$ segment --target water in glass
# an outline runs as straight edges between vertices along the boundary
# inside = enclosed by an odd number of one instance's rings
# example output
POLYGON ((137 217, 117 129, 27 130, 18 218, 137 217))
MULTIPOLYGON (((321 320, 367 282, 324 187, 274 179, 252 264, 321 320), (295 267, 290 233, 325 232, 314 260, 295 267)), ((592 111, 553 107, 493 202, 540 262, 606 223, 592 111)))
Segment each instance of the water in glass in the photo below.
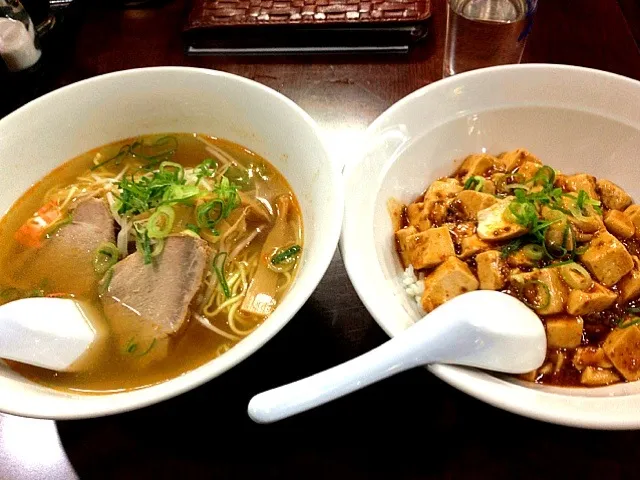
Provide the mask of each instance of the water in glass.
POLYGON ((513 63, 519 63, 530 27, 537 0, 449 0, 447 27, 443 73, 445 77, 457 73, 488 66, 513 63))

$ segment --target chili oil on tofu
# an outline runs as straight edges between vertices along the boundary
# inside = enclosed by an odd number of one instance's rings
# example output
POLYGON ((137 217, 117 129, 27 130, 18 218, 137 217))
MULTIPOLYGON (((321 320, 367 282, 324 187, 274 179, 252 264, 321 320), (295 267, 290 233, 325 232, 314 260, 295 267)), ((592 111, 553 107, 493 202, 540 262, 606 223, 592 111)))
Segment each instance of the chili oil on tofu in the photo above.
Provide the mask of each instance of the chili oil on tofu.
POLYGON ((541 368, 519 377, 528 381, 559 386, 598 386, 640 380, 640 208, 622 188, 607 179, 598 179, 587 173, 568 174, 555 170, 526 150, 518 149, 493 156, 485 153, 469 155, 451 176, 436 180, 412 203, 404 205, 391 198, 388 205, 394 227, 397 252, 405 270, 403 281, 407 293, 414 297, 424 311, 429 312, 453 297, 477 289, 501 291, 517 297, 536 312, 545 326, 548 346, 546 358, 541 368))
POLYGON ((107 336, 100 351, 90 351, 73 372, 55 372, 14 362, 6 362, 25 377, 50 387, 77 392, 103 393, 138 388, 171 379, 220 356, 258 327, 275 309, 294 279, 302 249, 302 218, 298 203, 288 182, 269 162, 238 144, 204 135, 181 133, 146 136, 124 140, 84 153, 45 176, 16 202, 0 223, 0 304, 21 298, 39 296, 75 298, 97 310, 98 330, 107 336))

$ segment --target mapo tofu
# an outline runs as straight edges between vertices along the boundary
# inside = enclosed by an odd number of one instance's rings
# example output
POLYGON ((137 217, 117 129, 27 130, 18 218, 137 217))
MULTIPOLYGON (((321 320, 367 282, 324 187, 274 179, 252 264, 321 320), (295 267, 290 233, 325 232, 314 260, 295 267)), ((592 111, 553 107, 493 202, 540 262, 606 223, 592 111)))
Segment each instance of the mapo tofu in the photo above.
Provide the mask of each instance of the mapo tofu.
POLYGON ((600 386, 640 379, 640 207, 623 188, 607 179, 597 178, 585 172, 564 174, 547 165, 523 148, 493 156, 485 153, 469 155, 451 176, 434 181, 414 202, 403 206, 399 227, 395 234, 397 250, 405 271, 405 286, 425 312, 429 312, 455 296, 477 289, 498 290, 517 297, 537 313, 547 332, 547 357, 541 368, 520 377, 533 382, 564 386, 600 386), (415 284, 407 285, 406 277, 413 274, 415 284))

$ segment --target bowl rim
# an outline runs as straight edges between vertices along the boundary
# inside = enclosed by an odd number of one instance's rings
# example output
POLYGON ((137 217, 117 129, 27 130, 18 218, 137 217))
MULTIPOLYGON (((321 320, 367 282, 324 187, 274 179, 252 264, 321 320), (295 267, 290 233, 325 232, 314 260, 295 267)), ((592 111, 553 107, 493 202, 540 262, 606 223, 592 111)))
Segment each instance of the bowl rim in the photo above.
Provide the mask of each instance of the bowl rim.
MULTIPOLYGON (((297 115, 317 139, 324 159, 322 168, 326 170, 330 181, 327 186, 332 196, 332 202, 327 202, 322 208, 330 208, 330 228, 323 232, 323 238, 313 258, 306 259, 310 267, 306 275, 305 285, 301 285, 294 300, 290 302, 287 312, 278 321, 265 321, 261 326, 223 355, 169 380, 138 389, 104 394, 78 394, 63 392, 69 399, 65 408, 42 405, 42 409, 35 409, 9 402, 1 402, 1 412, 32 418, 60 420, 94 418, 135 410, 166 400, 198 387, 229 370, 257 351, 274 336, 294 317, 316 289, 332 261, 339 239, 344 209, 344 195, 340 168, 327 147, 325 136, 319 126, 305 110, 285 95, 256 81, 227 72, 205 68, 174 66, 157 66, 123 70, 95 76, 59 88, 29 102, 0 120, 0 129, 21 116, 35 115, 43 105, 63 99, 77 89, 89 87, 97 88, 116 79, 163 74, 186 75, 219 78, 235 82, 248 89, 256 89, 263 95, 271 97, 285 106, 291 114, 297 115), (109 403, 114 397, 119 397, 120 401, 109 403)), ((52 390, 36 384, 36 388, 52 390)))
MULTIPOLYGON (((456 75, 431 83, 405 96, 386 110, 369 125, 362 138, 361 156, 345 166, 343 173, 345 184, 345 213, 340 248, 348 275, 359 297, 371 315, 385 332, 392 338, 406 328, 396 319, 385 318, 379 311, 382 299, 375 298, 370 286, 372 280, 363 269, 364 257, 375 251, 362 244, 363 238, 370 239, 373 235, 358 235, 351 224, 357 214, 368 218, 374 207, 358 204, 359 192, 353 188, 370 151, 371 146, 389 124, 399 123, 397 116, 410 105, 429 95, 441 93, 454 85, 462 86, 465 82, 499 80, 501 76, 516 72, 530 74, 543 72, 552 75, 573 75, 583 79, 588 77, 599 82, 612 82, 640 93, 640 81, 609 72, 577 66, 550 64, 521 64, 485 68, 456 75)), ((565 393, 543 391, 514 382, 508 382, 494 375, 463 367, 444 365, 428 365, 427 369, 453 387, 489 404, 507 411, 543 421, 569 426, 597 429, 629 429, 640 428, 640 409, 634 417, 619 411, 629 412, 629 406, 622 404, 624 399, 635 397, 640 405, 640 393, 621 396, 579 396, 565 393), (577 399, 571 408, 566 408, 570 397, 577 399), (602 411, 604 401, 611 411, 602 411)), ((384 178, 383 166, 370 163, 366 165, 366 174, 371 178, 384 178)), ((470 110, 459 112, 462 116, 475 113, 470 110)), ((396 158, 391 154, 384 169, 396 158)), ((374 261, 376 272, 379 261, 377 256, 374 261)), ((600 113, 608 118, 616 117, 600 113)), ((367 199, 375 198, 376 193, 367 199)))

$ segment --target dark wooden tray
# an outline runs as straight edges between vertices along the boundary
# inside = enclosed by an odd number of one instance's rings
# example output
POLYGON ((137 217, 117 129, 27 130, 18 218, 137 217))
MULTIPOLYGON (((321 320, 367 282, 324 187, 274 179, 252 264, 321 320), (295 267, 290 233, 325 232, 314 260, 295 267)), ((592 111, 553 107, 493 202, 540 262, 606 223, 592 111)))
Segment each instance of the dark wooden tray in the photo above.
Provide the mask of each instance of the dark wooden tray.
POLYGON ((426 36, 427 22, 431 15, 431 4, 429 0, 194 0, 189 11, 185 28, 185 36, 189 53, 283 53, 388 51, 408 51, 409 45, 426 36))

